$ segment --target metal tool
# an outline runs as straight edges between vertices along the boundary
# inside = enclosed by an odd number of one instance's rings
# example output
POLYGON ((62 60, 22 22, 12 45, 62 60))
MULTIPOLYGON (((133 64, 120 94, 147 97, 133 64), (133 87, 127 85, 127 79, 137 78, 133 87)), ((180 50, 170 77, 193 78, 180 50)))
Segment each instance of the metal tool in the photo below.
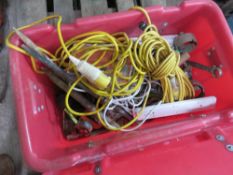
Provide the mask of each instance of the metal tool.
POLYGON ((65 136, 68 140, 71 140, 79 138, 84 137, 91 135, 92 132, 94 128, 91 122, 88 118, 82 118, 77 119, 65 109, 64 108, 63 118, 63 122, 62 129, 63 127, 63 132, 65 136))
MULTIPOLYGON (((84 94, 74 91, 72 91, 71 96, 74 99, 88 111, 96 111, 95 106, 89 99, 84 96, 84 94)), ((61 89, 66 92, 68 91, 69 87, 63 80, 56 76, 54 72, 45 69, 46 74, 52 82, 56 85, 61 89)))
POLYGON ((47 57, 48 56, 42 54, 36 50, 27 46, 23 44, 21 47, 29 54, 34 58, 38 60, 44 64, 55 73, 64 80, 68 80, 68 82, 71 82, 73 79, 73 77, 67 73, 62 69, 55 64, 55 63, 51 61, 51 59, 47 57))
POLYGON ((33 49, 39 53, 37 54, 41 54, 41 52, 38 46, 29 38, 25 35, 19 30, 13 27, 13 29, 19 38, 29 47, 33 49))
POLYGON ((50 69, 57 75, 61 78, 69 83, 69 82, 73 82, 75 78, 75 76, 71 74, 67 73, 62 69, 55 64, 47 55, 43 54, 38 46, 28 37, 21 32, 21 31, 14 28, 13 28, 17 35, 23 42, 23 43, 25 43, 20 46, 29 54, 34 58, 38 60, 48 67, 50 69))
POLYGON ((76 125, 76 129, 77 128, 79 133, 84 136, 86 136, 90 135, 93 130, 93 126, 92 125, 89 121, 85 120, 79 120, 78 124, 76 125))
POLYGON ((206 96, 205 95, 205 89, 201 83, 195 80, 192 80, 192 82, 195 92, 195 97, 198 98, 206 96))
POLYGON ((211 66, 206 66, 202 64, 192 61, 187 61, 187 63, 193 67, 206 71, 210 73, 211 73, 214 78, 220 78, 223 74, 223 72, 221 68, 215 65, 211 66))
POLYGON ((186 52, 190 52, 194 50, 196 47, 198 43, 197 44, 197 39, 195 37, 192 33, 180 33, 174 40, 174 45, 175 49, 182 53, 186 52))

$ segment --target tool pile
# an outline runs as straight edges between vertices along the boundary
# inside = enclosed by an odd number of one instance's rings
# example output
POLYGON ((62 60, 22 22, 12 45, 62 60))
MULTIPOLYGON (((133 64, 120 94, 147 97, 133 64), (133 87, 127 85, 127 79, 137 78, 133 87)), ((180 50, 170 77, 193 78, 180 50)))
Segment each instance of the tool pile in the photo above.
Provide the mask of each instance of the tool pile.
POLYGON ((139 7, 135 7, 131 9, 142 11, 148 21, 140 23, 138 27, 141 29, 141 35, 129 39, 127 34, 122 32, 111 34, 101 31, 88 32, 75 36, 64 42, 61 31, 61 16, 52 16, 36 22, 34 24, 53 18, 58 18, 57 32, 61 46, 53 54, 44 49, 39 47, 19 30, 32 26, 31 25, 14 30, 23 43, 20 47, 10 44, 9 39, 14 33, 10 33, 7 43, 9 47, 18 51, 31 57, 33 69, 38 73, 45 73, 49 78, 59 89, 57 97, 58 105, 63 112, 62 126, 65 137, 70 140, 97 134, 109 130, 132 131, 139 128, 147 120, 153 118, 180 114, 205 109, 216 104, 216 97, 205 97, 204 87, 198 82, 192 79, 192 67, 198 68, 211 72, 216 79, 222 76, 222 70, 218 67, 214 66, 210 68, 195 62, 189 60, 190 56, 189 53, 196 47, 198 43, 194 35, 190 33, 182 33, 174 35, 161 36, 158 32, 156 26, 152 24, 149 16, 143 8, 139 7), (37 61, 44 64, 38 68, 37 61))

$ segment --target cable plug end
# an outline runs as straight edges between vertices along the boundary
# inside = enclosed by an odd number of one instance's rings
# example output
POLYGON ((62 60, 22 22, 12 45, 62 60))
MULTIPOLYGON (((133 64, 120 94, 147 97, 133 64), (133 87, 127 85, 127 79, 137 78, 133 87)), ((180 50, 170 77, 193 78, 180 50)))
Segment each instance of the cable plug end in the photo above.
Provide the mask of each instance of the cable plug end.
POLYGON ((90 82, 98 88, 101 89, 106 89, 108 86, 111 80, 111 78, 104 74, 101 70, 89 63, 85 61, 79 59, 73 56, 69 56, 70 59, 72 63, 76 65, 78 71, 90 82))

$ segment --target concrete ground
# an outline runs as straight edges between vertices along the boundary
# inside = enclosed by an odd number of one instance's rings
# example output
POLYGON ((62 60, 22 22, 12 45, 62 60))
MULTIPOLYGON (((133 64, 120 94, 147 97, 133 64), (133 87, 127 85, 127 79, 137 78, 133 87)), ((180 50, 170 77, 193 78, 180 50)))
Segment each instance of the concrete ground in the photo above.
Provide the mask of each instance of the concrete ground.
MULTIPOLYGON (((11 85, 10 76, 8 76, 7 79, 7 86, 4 99, 0 102, 0 154, 4 153, 10 155, 14 161, 16 170, 16 175, 21 175, 36 174, 32 172, 24 165, 23 159, 21 153, 18 134, 17 129, 17 125, 15 112, 14 107, 14 102, 13 98, 11 85)), ((8 62, 8 57, 6 56, 2 56, 3 54, 1 51, 0 56, 0 86, 2 89, 5 84, 4 79, 4 75, 3 71, 6 71, 6 67, 8 62)))
MULTIPOLYGON (((11 84, 8 77, 8 86, 8 87, 6 91, 6 95, 4 99, 0 104, 0 153, 4 153, 8 154, 12 157, 15 162, 16 167, 18 172, 22 171, 21 170, 22 159, 20 151, 19 140, 17 131, 16 120, 15 116, 14 109, 11 86, 9 84, 11 84)), ((0 70, 1 68, 3 66, 0 66, 0 70)))
MULTIPOLYGON (((36 174, 28 170, 28 169, 24 164, 23 159, 21 153, 18 134, 17 129, 17 125, 15 112, 14 107, 14 102, 12 92, 12 88, 11 84, 10 77, 8 62, 8 56, 7 49, 5 48, 0 51, 0 154, 4 153, 10 155, 14 161, 16 169, 16 175, 21 175, 36 174)), ((15 15, 10 15, 12 14, 14 10, 7 8, 7 14, 9 15, 5 15, 5 21, 4 28, 0 29, 4 34, 5 37, 6 35, 15 23, 15 19, 10 19, 15 15)), ((1 2, 4 0, 0 0, 1 2)), ((8 6, 9 8, 9 3, 8 6)))

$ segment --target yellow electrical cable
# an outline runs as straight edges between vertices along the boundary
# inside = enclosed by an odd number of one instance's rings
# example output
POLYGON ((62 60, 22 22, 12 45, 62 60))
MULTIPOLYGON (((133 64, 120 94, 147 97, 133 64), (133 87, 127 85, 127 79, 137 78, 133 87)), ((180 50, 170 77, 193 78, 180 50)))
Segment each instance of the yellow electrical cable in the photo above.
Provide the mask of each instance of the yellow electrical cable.
MULTIPOLYGON (((11 43, 10 40, 13 35, 15 32, 13 31, 11 32, 10 32, 6 38, 6 45, 10 48, 15 50, 21 53, 30 57, 31 59, 32 66, 34 71, 37 73, 44 74, 42 73, 45 73, 37 68, 35 60, 22 49, 19 47, 11 43)), ((49 16, 42 19, 36 21, 28 25, 26 25, 22 27, 18 28, 18 30, 21 30, 26 29, 33 26, 40 24, 47 21, 51 19, 60 18, 62 17, 58 15, 52 15, 54 16, 49 16)), ((48 51, 40 47, 39 48, 44 54, 49 56, 50 57, 52 61, 57 61, 57 60, 53 54, 52 54, 48 51)))
POLYGON ((155 26, 151 22, 148 14, 143 8, 139 7, 132 8, 141 11, 146 17, 148 25, 143 33, 136 41, 134 45, 133 53, 135 60, 136 66, 149 74, 152 80, 159 80, 161 83, 163 91, 163 97, 162 102, 171 102, 175 101, 175 99, 171 85, 170 78, 174 76, 178 79, 179 91, 178 100, 183 100, 186 98, 192 98, 195 94, 194 89, 192 85, 185 74, 179 66, 180 59, 180 55, 173 50, 169 45, 165 39, 160 36, 155 26), (143 42, 140 44, 138 43, 143 42))
MULTIPOLYGON (((61 46, 56 50, 54 55, 43 48, 40 48, 42 52, 50 57, 55 63, 66 71, 73 72, 77 75, 77 79, 70 87, 66 95, 65 102, 66 107, 69 113, 76 116, 85 116, 97 114, 98 118, 102 125, 111 130, 119 130, 124 129, 132 125, 138 118, 146 106, 149 94, 146 96, 140 111, 130 122, 118 128, 108 128, 102 118, 100 113, 102 112, 113 97, 119 97, 128 96, 135 92, 142 84, 146 75, 152 80, 160 80, 163 92, 163 102, 172 102, 175 100, 171 85, 170 78, 175 76, 177 80, 179 88, 178 100, 183 100, 186 98, 192 98, 194 95, 194 90, 192 85, 187 77, 179 66, 180 59, 180 55, 173 50, 169 45, 159 34, 156 27, 152 24, 148 14, 142 7, 133 7, 132 10, 138 10, 145 15, 148 25, 144 32, 139 37, 134 43, 126 33, 122 32, 111 34, 101 31, 89 32, 81 34, 64 41, 61 28, 62 17, 57 15, 44 18, 26 26, 19 28, 21 30, 36 25, 49 19, 57 18, 57 30, 58 36, 61 46), (68 56, 72 55, 82 60, 84 60, 94 65, 108 75, 112 77, 111 82, 108 88, 104 90, 101 90, 95 87, 84 78, 78 74, 75 66, 70 61, 68 56), (81 83, 98 96, 96 107, 96 111, 84 112, 80 112, 76 111, 70 107, 69 102, 70 95, 73 90, 79 83, 81 83), (130 74, 130 69, 126 70, 124 69, 126 65, 131 66, 133 70, 133 74, 130 74)), ((10 39, 14 32, 11 32, 6 39, 6 43, 9 47, 22 53, 28 55, 23 49, 10 43, 10 39)), ((35 71, 39 73, 43 73, 37 68, 35 60, 31 57, 32 66, 35 71)))

